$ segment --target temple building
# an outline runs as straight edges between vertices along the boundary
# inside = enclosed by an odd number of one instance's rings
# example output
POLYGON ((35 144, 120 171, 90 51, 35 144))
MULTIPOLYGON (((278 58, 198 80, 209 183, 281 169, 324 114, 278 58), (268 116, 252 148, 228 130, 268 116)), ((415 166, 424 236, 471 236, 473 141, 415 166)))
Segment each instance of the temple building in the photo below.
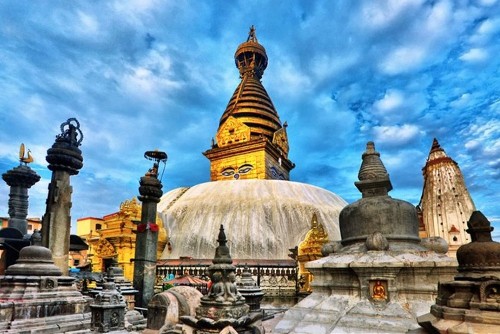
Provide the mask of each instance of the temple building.
MULTIPOLYGON (((114 259, 122 269, 124 277, 129 280, 133 280, 134 264, 132 260, 135 255, 136 233, 137 227, 135 223, 141 221, 141 205, 135 197, 133 199, 122 202, 119 211, 100 218, 89 217, 77 219, 77 235, 81 237, 89 245, 89 249, 79 262, 79 266, 88 265, 95 272, 106 272, 107 268, 113 264, 114 259)), ((167 243, 167 235, 160 218, 157 216, 157 224, 159 225, 158 246, 158 257, 167 243)))
POLYGON ((468 219, 475 210, 475 206, 465 184, 463 176, 457 163, 449 157, 447 155, 436 139, 434 139, 426 164, 423 168, 424 185, 420 202, 417 207, 420 220, 420 238, 435 237, 441 237, 449 244, 448 256, 455 257, 457 249, 462 245, 471 242, 470 237, 466 232, 468 219))
MULTIPOLYGON (((252 26, 247 40, 238 46, 234 58, 241 79, 221 117, 211 147, 203 153, 210 161, 210 182, 174 189, 164 195, 158 205, 158 209, 168 232, 169 240, 157 266, 159 275, 182 272, 186 269, 195 272, 210 265, 216 243, 214 239, 222 223, 229 237, 228 244, 238 273, 246 264, 257 278, 258 284, 269 294, 294 294, 297 289, 297 248, 305 239, 311 228, 311 219, 315 216, 325 235, 334 240, 340 239, 338 220, 339 212, 347 203, 334 193, 312 185, 290 181, 290 171, 296 166, 289 158, 289 142, 287 134, 287 123, 280 120, 278 113, 261 80, 268 63, 265 48, 259 43, 252 26)), ((301 254, 305 259, 308 254, 301 254)))

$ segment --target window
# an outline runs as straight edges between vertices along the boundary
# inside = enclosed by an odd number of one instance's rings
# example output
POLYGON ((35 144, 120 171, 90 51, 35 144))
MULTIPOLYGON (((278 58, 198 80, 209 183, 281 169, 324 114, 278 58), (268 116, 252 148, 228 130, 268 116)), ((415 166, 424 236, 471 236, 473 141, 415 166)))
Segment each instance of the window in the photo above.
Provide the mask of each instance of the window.
POLYGON ((100 230, 102 227, 102 225, 100 224, 96 224, 96 230, 100 230))

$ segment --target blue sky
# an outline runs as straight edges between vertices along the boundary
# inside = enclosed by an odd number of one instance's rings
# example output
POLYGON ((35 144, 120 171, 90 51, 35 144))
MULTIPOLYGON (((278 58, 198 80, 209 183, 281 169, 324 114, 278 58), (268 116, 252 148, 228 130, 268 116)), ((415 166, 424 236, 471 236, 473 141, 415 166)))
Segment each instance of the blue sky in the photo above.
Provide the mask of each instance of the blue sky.
MULTIPOLYGON (((500 161, 500 3, 494 0, 462 1, 169 1, 11 1, 0 2, 0 173, 17 166, 19 145, 24 142, 37 160, 30 166, 43 177, 30 191, 29 216, 41 216, 44 212, 50 174, 46 167, 45 154, 59 132, 60 124, 73 116, 79 120, 84 137, 81 147, 85 164, 79 175, 72 177, 73 193, 72 219, 90 216, 100 216, 117 211, 121 202, 138 194, 138 180, 151 166, 142 153, 156 148, 166 151, 169 157, 163 179, 164 191, 209 181, 209 162, 201 153, 209 148, 220 118, 239 80, 233 57, 237 46, 246 39, 250 25, 255 25, 259 41, 267 50, 269 64, 262 80, 283 122, 287 120, 291 160, 297 164, 290 179, 326 188, 351 202, 361 197, 354 185, 366 142, 373 139, 390 174, 394 188, 390 195, 417 204, 421 195, 423 180, 421 173, 434 137, 460 166, 476 206, 497 226, 494 234, 500 238, 500 198, 498 186, 500 161)), ((0 185, 0 216, 8 216, 8 186, 2 181, 0 185)))

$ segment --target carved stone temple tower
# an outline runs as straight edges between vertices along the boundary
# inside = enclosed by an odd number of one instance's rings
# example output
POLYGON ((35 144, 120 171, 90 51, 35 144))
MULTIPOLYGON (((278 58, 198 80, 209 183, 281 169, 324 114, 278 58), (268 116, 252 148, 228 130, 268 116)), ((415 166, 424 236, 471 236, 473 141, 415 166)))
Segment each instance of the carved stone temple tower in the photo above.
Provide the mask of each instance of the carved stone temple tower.
POLYGON ((72 188, 70 184, 70 176, 78 174, 83 165, 82 151, 78 148, 83 140, 83 135, 81 131, 79 122, 75 118, 71 118, 60 125, 61 133, 56 138, 55 142, 52 147, 48 149, 46 159, 49 164, 48 167, 52 172, 52 176, 48 196, 46 203, 46 211, 42 219, 42 245, 50 249, 52 254, 55 265, 60 268, 64 275, 68 275, 68 260, 70 237, 71 220, 70 211, 72 204, 71 200, 72 188))
POLYGON ((387 194, 392 188, 391 182, 373 142, 368 142, 366 151, 362 156, 362 164, 358 175, 359 181, 354 183, 362 194, 362 198, 344 208, 340 213, 341 247, 331 247, 331 254, 321 259, 310 262, 305 266, 316 277, 312 283, 313 290, 311 294, 285 313, 284 317, 274 328, 273 333, 405 333, 410 330, 418 330, 417 316, 427 313, 437 296, 438 282, 452 277, 456 272, 456 260, 422 247, 418 234, 418 220, 415 207, 408 202, 392 198, 387 194))
POLYGON ((449 158, 436 139, 434 139, 425 167, 423 168, 424 186, 420 202, 417 209, 422 223, 420 234, 421 238, 432 237, 441 237, 449 244, 448 256, 455 257, 457 249, 462 245, 470 242, 470 238, 466 231, 466 224, 470 216, 475 209, 475 206, 465 184, 463 176, 456 162, 449 158))
POLYGON ((204 153, 211 163, 210 171, 211 181, 241 179, 274 179, 289 180, 289 172, 295 166, 288 158, 289 145, 286 130, 286 122, 282 125, 272 102, 260 80, 268 63, 267 55, 264 47, 258 43, 254 28, 252 25, 247 41, 239 45, 235 54, 235 62, 240 73, 241 81, 230 100, 220 120, 215 142, 212 143, 212 148, 204 153))

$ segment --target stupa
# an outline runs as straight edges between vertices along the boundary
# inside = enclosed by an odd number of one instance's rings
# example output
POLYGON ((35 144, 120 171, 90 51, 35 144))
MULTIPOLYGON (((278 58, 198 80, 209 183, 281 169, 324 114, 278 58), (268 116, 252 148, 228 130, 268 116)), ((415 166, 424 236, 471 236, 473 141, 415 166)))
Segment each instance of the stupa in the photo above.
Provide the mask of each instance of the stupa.
POLYGON ((471 235, 471 242, 460 247, 457 252, 458 266, 458 273, 453 281, 440 283, 436 304, 432 306, 429 314, 419 317, 419 323, 431 333, 453 333, 457 334, 480 333, 497 333, 500 329, 500 243, 493 241, 491 235, 492 228, 487 218, 480 211, 474 211, 469 219, 467 232, 471 235))
POLYGON ((310 229, 311 218, 315 213, 330 238, 339 240, 338 216, 341 210, 347 203, 334 193, 312 185, 290 181, 290 171, 296 166, 289 158, 289 145, 286 122, 282 123, 274 105, 263 85, 261 79, 268 64, 266 50, 257 39, 255 28, 251 27, 247 40, 238 46, 234 57, 241 79, 220 119, 219 126, 211 147, 203 153, 210 161, 210 182, 174 189, 164 195, 158 205, 169 239, 158 265, 161 272, 168 273, 181 270, 197 270, 201 267, 205 268, 210 265, 209 255, 216 246, 213 236, 218 232, 219 226, 223 224, 229 237, 228 243, 236 266, 241 269, 247 264, 251 271, 257 273, 259 286, 267 291, 295 294, 296 261, 288 257, 290 248, 298 247, 310 229))
POLYGON ((287 311, 275 327, 272 333, 313 333, 317 334, 336 333, 401 333, 420 328, 417 323, 416 316, 426 313, 437 295, 438 282, 451 277, 456 273, 456 261, 442 254, 438 254, 420 245, 418 234, 418 221, 415 207, 410 203, 389 197, 388 193, 392 188, 392 184, 373 142, 368 142, 366 151, 362 156, 362 164, 358 175, 359 181, 354 183, 363 195, 361 199, 345 207, 340 214, 341 247, 330 247, 334 252, 323 258, 308 263, 306 267, 314 276, 313 293, 287 311))
POLYGON ((90 333, 91 315, 87 299, 75 288, 73 277, 63 276, 61 271, 54 263, 50 249, 40 246, 27 246, 20 251, 18 262, 7 269, 5 276, 0 277, 0 332, 5 333, 64 333, 69 332, 90 333))
POLYGON ((220 333, 225 330, 230 333, 262 334, 262 327, 259 321, 262 317, 262 313, 249 313, 250 308, 245 302, 245 298, 238 292, 235 282, 235 272, 236 268, 232 265, 232 261, 223 226, 221 225, 217 240, 219 245, 216 249, 212 264, 209 268, 210 276, 213 283, 207 295, 202 297, 200 305, 196 309, 196 316, 181 316, 180 319, 183 323, 195 329, 194 333, 201 334, 220 333))
POLYGON ((463 176, 457 163, 449 157, 441 146, 435 137, 425 165, 422 169, 424 181, 424 185, 420 202, 417 208, 421 221, 421 228, 420 235, 422 238, 431 237, 441 237, 449 244, 448 256, 455 257, 457 249, 462 245, 470 242, 469 236, 466 232, 466 223, 471 214, 476 209, 470 194, 467 189, 463 176))

